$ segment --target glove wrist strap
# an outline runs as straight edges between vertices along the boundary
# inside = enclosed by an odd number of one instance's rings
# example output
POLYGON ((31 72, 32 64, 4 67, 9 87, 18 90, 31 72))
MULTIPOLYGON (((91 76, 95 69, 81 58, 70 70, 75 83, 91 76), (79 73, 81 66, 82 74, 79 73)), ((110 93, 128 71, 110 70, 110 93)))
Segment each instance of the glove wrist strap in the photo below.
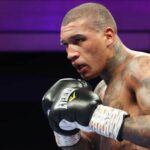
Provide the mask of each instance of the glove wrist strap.
POLYGON ((55 132, 54 133, 56 142, 59 147, 65 147, 72 146, 76 144, 77 144, 80 139, 80 133, 76 133, 75 135, 67 136, 61 135, 55 132))
POLYGON ((94 112, 90 121, 89 125, 92 129, 94 131, 99 134, 104 136, 107 137, 117 140, 118 138, 119 132, 122 126, 124 119, 124 117, 128 115, 125 111, 110 107, 101 105, 98 105, 98 106, 94 112))

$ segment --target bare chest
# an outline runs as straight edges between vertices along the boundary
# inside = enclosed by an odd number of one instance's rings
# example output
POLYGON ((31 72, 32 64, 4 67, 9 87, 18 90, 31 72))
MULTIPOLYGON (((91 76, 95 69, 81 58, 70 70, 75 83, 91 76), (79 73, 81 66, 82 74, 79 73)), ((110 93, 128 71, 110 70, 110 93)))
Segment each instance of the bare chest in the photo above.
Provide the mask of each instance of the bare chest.
POLYGON ((126 84, 126 82, 122 80, 117 80, 113 82, 106 88, 103 101, 103 104, 111 107, 116 108, 127 111, 131 116, 135 116, 143 114, 142 111, 142 110, 138 104, 136 98, 135 94, 131 89, 130 90, 126 84))
MULTIPOLYGON (((107 88, 104 95, 103 104, 109 106, 127 111, 131 116, 137 116, 143 114, 143 113, 140 107, 137 103, 135 94, 129 89, 124 81, 118 81, 111 83, 107 88)), ((103 137, 101 137, 101 149, 99 150, 149 150, 131 143, 127 141, 118 142, 114 140, 103 137)))

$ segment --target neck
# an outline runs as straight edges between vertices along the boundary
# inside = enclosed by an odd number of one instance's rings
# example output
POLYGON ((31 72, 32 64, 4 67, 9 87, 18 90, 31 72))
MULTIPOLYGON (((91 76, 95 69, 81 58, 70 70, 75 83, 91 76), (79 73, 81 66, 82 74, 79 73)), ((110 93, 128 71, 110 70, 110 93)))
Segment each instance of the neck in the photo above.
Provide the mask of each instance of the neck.
POLYGON ((107 84, 110 82, 115 75, 119 69, 123 67, 128 59, 129 55, 128 48, 124 46, 120 40, 118 39, 114 46, 113 47, 113 56, 110 58, 109 59, 105 68, 101 75, 101 78, 103 78, 107 84))

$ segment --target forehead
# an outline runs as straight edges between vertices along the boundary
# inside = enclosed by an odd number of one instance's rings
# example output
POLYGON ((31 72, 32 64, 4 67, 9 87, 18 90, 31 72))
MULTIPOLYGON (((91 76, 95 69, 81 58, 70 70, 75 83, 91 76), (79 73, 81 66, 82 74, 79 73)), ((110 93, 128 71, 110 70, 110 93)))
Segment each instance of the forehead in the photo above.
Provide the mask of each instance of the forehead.
POLYGON ((61 29, 60 38, 63 39, 71 36, 75 34, 85 34, 83 33, 88 32, 94 30, 94 28, 89 24, 87 20, 75 20, 77 21, 70 22, 70 23, 66 25, 61 27, 61 29))

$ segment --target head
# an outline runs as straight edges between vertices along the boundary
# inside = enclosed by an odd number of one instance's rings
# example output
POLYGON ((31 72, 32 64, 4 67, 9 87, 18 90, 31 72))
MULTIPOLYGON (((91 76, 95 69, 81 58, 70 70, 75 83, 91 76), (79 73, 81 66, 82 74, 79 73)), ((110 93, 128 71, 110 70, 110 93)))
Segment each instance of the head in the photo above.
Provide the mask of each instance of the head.
POLYGON ((108 62, 113 55, 114 54, 113 49, 115 43, 115 39, 117 31, 116 23, 115 23, 114 19, 108 9, 103 6, 103 5, 96 3, 86 3, 81 5, 80 5, 70 10, 65 16, 62 22, 61 29, 61 34, 60 36, 61 40, 61 44, 66 46, 66 50, 68 59, 70 60, 72 64, 84 79, 88 80, 96 77, 100 75, 100 74, 106 67, 108 62))

